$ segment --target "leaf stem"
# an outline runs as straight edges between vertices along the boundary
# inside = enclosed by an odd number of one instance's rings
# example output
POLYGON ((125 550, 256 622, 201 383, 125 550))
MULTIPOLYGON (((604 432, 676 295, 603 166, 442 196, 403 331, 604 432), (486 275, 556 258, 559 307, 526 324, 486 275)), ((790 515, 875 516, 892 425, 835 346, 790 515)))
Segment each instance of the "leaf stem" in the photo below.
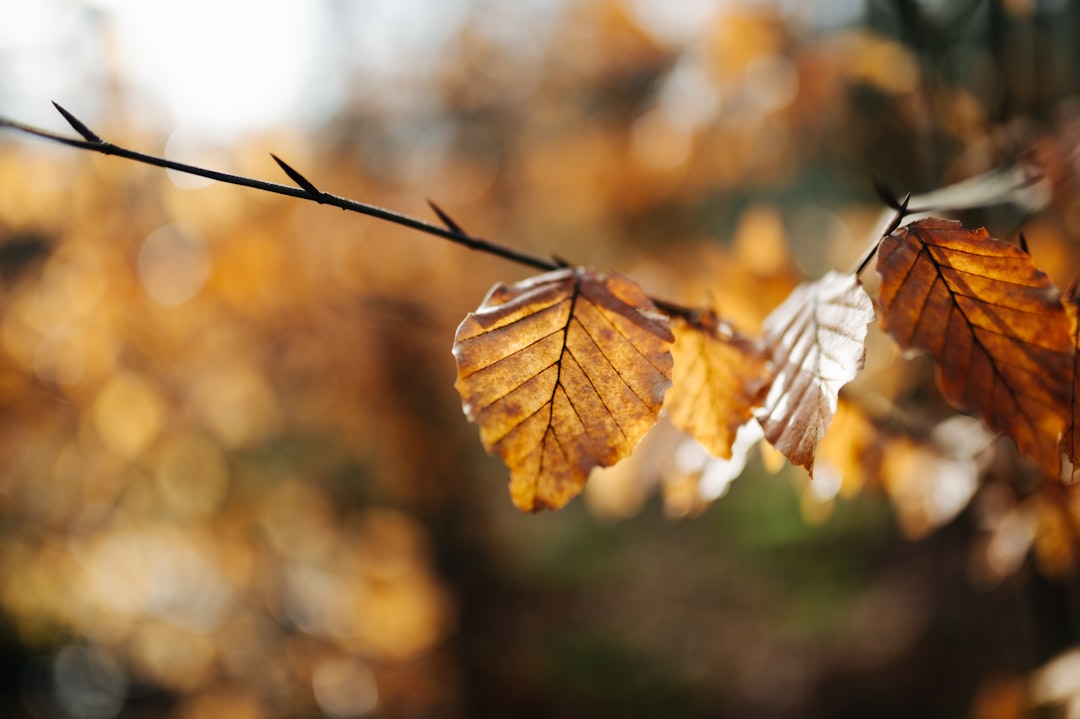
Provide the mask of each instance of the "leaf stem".
MULTIPOLYGON (((860 275, 875 255, 883 238, 896 230, 907 216, 914 213, 908 206, 912 195, 908 193, 902 201, 885 202, 895 209, 895 213, 883 232, 877 236, 856 264, 851 274, 860 275)), ((880 186, 875 185, 880 195, 884 198, 883 190, 880 186)))

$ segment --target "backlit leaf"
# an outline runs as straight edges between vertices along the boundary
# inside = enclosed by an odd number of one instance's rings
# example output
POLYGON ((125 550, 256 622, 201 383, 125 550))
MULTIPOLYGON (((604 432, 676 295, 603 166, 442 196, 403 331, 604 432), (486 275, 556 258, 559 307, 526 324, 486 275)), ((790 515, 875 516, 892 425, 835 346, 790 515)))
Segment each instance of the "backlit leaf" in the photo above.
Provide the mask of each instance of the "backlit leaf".
POLYGON ((755 412, 769 442, 792 462, 812 471, 815 448, 836 411, 839 391, 862 369, 865 357, 866 325, 875 319, 872 302, 855 275, 831 272, 816 282, 800 285, 765 320, 766 345, 776 373, 764 405, 755 412))
POLYGON ((693 322, 678 318, 673 319, 675 342, 672 351, 675 361, 674 384, 664 405, 673 424, 694 437, 714 456, 727 459, 732 456, 731 447, 739 427, 752 419, 753 408, 760 402, 769 377, 768 363, 762 351, 754 342, 736 334, 712 312, 704 314, 693 322))
POLYGON ((945 398, 958 409, 976 414, 992 429, 1013 437, 1020 451, 1049 475, 1057 477, 1060 470, 1058 439, 1065 426, 1069 380, 1074 354, 1067 317, 1053 285, 1022 250, 990 237, 985 229, 967 230, 958 222, 931 218, 910 224, 885 237, 880 245, 877 268, 882 278, 880 295, 884 329, 904 348, 922 348, 935 359, 939 385, 945 398))
POLYGON ((478 423, 484 448, 502 458, 511 470, 510 492, 513 503, 522 511, 560 508, 581 490, 592 468, 611 465, 628 455, 657 418, 665 392, 671 383, 673 337, 667 323, 637 285, 622 276, 569 268, 551 272, 511 285, 495 285, 476 312, 469 314, 458 328, 453 350, 458 366, 457 386, 467 417, 478 423))
POLYGON ((1071 477, 1075 479, 1080 470, 1078 466, 1078 459, 1080 455, 1080 399, 1077 395, 1077 389, 1080 384, 1080 298, 1075 296, 1075 286, 1069 294, 1065 305, 1071 326, 1072 345, 1074 349, 1072 364, 1072 374, 1067 397, 1068 403, 1067 423, 1060 445, 1061 449, 1071 464, 1071 477))

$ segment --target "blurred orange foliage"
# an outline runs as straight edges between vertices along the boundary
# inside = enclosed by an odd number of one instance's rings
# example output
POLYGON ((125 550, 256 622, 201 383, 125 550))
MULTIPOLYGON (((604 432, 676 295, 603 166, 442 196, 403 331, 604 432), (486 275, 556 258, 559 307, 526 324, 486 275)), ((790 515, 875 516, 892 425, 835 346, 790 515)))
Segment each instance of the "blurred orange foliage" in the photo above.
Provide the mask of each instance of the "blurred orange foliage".
MULTIPOLYGON (((294 200, 212 184, 192 188, 153 168, 4 136, 0 140, 0 598, 7 654, 0 712, 14 716, 334 717, 519 716, 1028 716, 1045 706, 1077 706, 1075 584, 1080 503, 1074 487, 1043 482, 1012 448, 942 401, 926 361, 900 355, 871 324, 866 371, 842 396, 818 453, 814 480, 758 453, 758 435, 736 434, 732 460, 718 460, 662 419, 629 459, 592 476, 582 506, 542 520, 518 517, 505 501, 505 468, 482 455, 453 391, 452 331, 494 282, 521 279, 525 271, 414 232, 294 200)), ((1025 232, 1034 262, 1060 286, 1076 271, 1080 231, 1071 36, 1053 41, 1077 12, 1022 3, 987 4, 986 17, 1027 23, 1000 46, 990 32, 957 41, 951 16, 900 17, 879 2, 855 19, 830 20, 828 4, 721 3, 706 9, 640 0, 560 3, 542 36, 519 9, 474 8, 450 34, 439 63, 387 70, 336 68, 326 84, 345 88, 329 114, 211 148, 208 165, 258 177, 280 177, 266 151, 276 151, 326 191, 421 216, 431 196, 469 231, 520 249, 631 275, 649 295, 713 308, 739 332, 752 334, 800 281, 850 264, 879 229, 871 175, 903 189, 932 189, 1020 159, 1050 181, 1046 208, 1029 216, 1008 206, 971 214, 1007 241, 1025 232)), ((115 67, 94 80, 104 137, 153 152, 172 129, 131 112, 152 102, 115 67)), ((84 27, 108 46, 108 23, 84 27)))

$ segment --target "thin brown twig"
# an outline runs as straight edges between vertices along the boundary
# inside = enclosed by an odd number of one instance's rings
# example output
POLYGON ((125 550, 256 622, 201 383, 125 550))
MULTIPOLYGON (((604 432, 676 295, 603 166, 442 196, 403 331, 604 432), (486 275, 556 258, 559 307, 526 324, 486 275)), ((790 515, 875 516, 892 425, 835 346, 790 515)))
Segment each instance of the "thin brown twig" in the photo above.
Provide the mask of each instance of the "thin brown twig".
MULTIPOLYGON (((550 271, 572 266, 561 258, 549 259, 533 255, 469 235, 438 206, 429 201, 430 206, 445 226, 436 225, 403 214, 322 191, 306 177, 272 152, 271 157, 296 186, 285 185, 182 163, 130 149, 104 140, 69 111, 54 102, 56 109, 83 139, 76 139, 0 117, 0 125, 39 138, 76 148, 156 166, 235 185, 332 206, 402 226, 444 239, 471 249, 493 255, 535 269, 550 271)), ((670 316, 678 316, 692 324, 709 311, 704 308, 690 307, 654 297, 649 297, 658 310, 670 316)), ((894 230, 905 217, 916 211, 907 208, 910 195, 901 202, 886 202, 898 211, 886 234, 894 230)), ((860 274, 877 250, 876 242, 860 260, 853 272, 860 274)), ((880 196, 885 190, 878 186, 880 196)))
POLYGON ((57 105, 57 109, 84 139, 67 137, 0 117, 0 127, 6 127, 53 142, 207 178, 225 183, 307 200, 370 216, 439 237, 475 250, 501 257, 520 264, 543 270, 558 269, 557 265, 552 261, 439 226, 396 212, 320 191, 298 172, 272 154, 279 167, 300 187, 295 187, 217 171, 174 161, 137 151, 103 140, 68 111, 57 105))
MULTIPOLYGON (((76 139, 0 117, 0 125, 36 137, 68 146, 165 168, 230 184, 310 201, 373 217, 444 239, 471 249, 493 255, 532 268, 550 271, 572 266, 561 258, 549 259, 533 255, 469 235, 439 207, 429 201, 430 206, 446 227, 436 225, 393 211, 321 191, 307 178, 272 152, 272 159, 297 186, 284 185, 182 163, 130 149, 104 140, 69 111, 54 102, 56 109, 83 139, 76 139)), ((654 305, 665 314, 681 317, 691 322, 707 310, 701 308, 691 308, 661 299, 649 297, 654 305)))
POLYGON ((885 203, 895 209, 895 213, 886 228, 867 249, 854 266, 852 273, 859 276, 876 254, 882 239, 896 230, 906 217, 917 212, 908 208, 911 197, 909 192, 901 202, 894 201, 885 203))

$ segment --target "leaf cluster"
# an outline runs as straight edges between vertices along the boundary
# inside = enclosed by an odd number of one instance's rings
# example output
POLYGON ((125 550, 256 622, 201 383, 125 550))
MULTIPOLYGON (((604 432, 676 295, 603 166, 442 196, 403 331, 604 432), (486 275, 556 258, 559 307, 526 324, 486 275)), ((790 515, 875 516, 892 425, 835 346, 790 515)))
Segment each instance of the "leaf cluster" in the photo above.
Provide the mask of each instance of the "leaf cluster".
MULTIPOLYGON (((875 317, 873 302, 854 273, 830 273, 816 282, 801 284, 765 320, 763 337, 743 337, 713 311, 683 311, 668 318, 673 334, 644 292, 624 277, 567 268, 508 287, 497 285, 477 310, 460 325, 454 348, 466 414, 480 425, 483 445, 506 461, 512 472, 511 496, 522 511, 561 507, 582 489, 590 469, 609 466, 626 457, 665 405, 674 425, 697 439, 717 458, 730 458, 736 433, 743 424, 758 422, 765 438, 790 461, 813 472, 815 450, 835 414, 841 388, 855 378, 864 366, 866 327, 875 317), (587 301, 611 283, 620 288, 620 301, 587 301), (660 401, 675 364, 674 381, 663 406, 660 401)), ((926 218, 892 230, 882 238, 877 267, 882 277, 879 299, 884 328, 903 349, 925 349, 936 363, 942 393, 955 408, 978 416, 991 429, 1008 435, 1046 477, 1059 477, 1062 450, 1073 463, 1077 452, 1074 429, 1075 337, 1056 289, 1023 250, 951 221, 926 218)))
POLYGON ((511 285, 497 284, 458 327, 453 347, 465 415, 479 425, 483 447, 502 458, 511 471, 511 499, 520 510, 559 509, 581 492, 593 468, 612 466, 628 456, 666 408, 673 424, 696 439, 716 458, 731 459, 739 428, 754 426, 785 458, 813 473, 816 449, 836 413, 841 389, 864 369, 867 325, 875 320, 874 303, 858 278, 876 251, 881 282, 878 300, 884 328, 903 349, 923 349, 933 358, 943 396, 954 408, 978 416, 990 429, 1012 437, 1020 451, 1045 477, 1060 478, 1062 454, 1074 465, 1080 449, 1075 428, 1076 335, 1057 290, 1025 251, 953 221, 929 218, 908 222, 910 196, 900 203, 881 187, 878 194, 897 213, 865 258, 849 273, 832 272, 795 288, 764 320, 762 336, 744 336, 712 308, 690 308, 651 298, 629 278, 525 254, 469 235, 439 207, 429 202, 446 229, 400 214, 326 193, 276 155, 272 158, 299 189, 164 160, 106 142, 67 110, 56 107, 83 139, 74 140, 6 120, 7 126, 65 144, 367 214, 548 272, 511 285))

